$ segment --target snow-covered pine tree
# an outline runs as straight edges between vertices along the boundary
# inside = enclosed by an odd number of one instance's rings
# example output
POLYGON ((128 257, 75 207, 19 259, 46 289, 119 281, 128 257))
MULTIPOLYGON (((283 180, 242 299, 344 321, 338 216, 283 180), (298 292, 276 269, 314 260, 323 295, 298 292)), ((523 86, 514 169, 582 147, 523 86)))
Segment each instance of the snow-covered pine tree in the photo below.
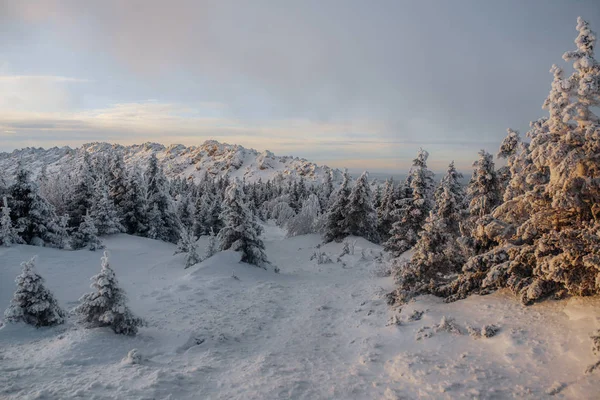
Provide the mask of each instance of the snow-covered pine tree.
POLYGON ((529 183, 525 180, 526 174, 524 171, 531 168, 531 161, 529 151, 529 143, 522 142, 519 135, 519 132, 509 128, 507 136, 503 141, 497 156, 507 160, 507 165, 498 170, 498 174, 503 184, 503 200, 508 201, 517 196, 522 194, 531 187, 531 183, 529 183))
POLYGON ((126 190, 123 200, 121 204, 123 216, 123 223, 125 230, 128 234, 146 235, 148 231, 148 214, 147 187, 146 183, 139 168, 136 164, 127 176, 125 184, 126 190))
POLYGON ((350 193, 346 214, 346 220, 345 224, 350 235, 360 236, 372 242, 379 243, 379 236, 377 230, 377 215, 373 205, 372 194, 368 179, 368 172, 364 171, 356 181, 350 193))
POLYGON ((326 174, 322 185, 319 194, 319 198, 322 212, 324 213, 328 210, 330 205, 331 197, 334 191, 333 180, 333 173, 330 169, 326 174))
POLYGON ((201 258, 198 253, 198 249, 197 242, 198 238, 193 234, 192 228, 181 226, 180 239, 177 244, 177 247, 175 251, 174 255, 182 253, 185 253, 185 267, 186 269, 200 262, 201 258))
POLYGON ((434 209, 427 218, 414 249, 414 254, 409 261, 397 259, 393 267, 395 276, 399 286, 394 294, 399 300, 404 301, 415 295, 426 293, 437 294, 438 287, 449 282, 460 271, 465 259, 464 253, 456 241, 461 232, 459 227, 464 209, 464 195, 460 182, 462 175, 456 171, 453 161, 449 166, 446 174, 442 179, 435 193, 436 203, 434 209))
POLYGON ((196 236, 200 236, 207 235, 213 227, 214 221, 212 208, 214 200, 211 194, 211 190, 209 188, 208 190, 204 190, 202 194, 196 201, 194 212, 194 223, 193 221, 194 232, 196 236))
POLYGON ((307 199, 303 201, 301 210, 298 215, 297 215, 290 220, 287 225, 288 231, 287 236, 291 237, 300 235, 304 235, 317 232, 319 227, 317 226, 321 212, 320 211, 320 205, 319 198, 314 194, 310 194, 307 199))
POLYGON ((57 231, 55 237, 55 243, 56 247, 60 249, 64 249, 68 247, 70 242, 69 227, 68 223, 70 218, 68 214, 64 214, 62 217, 58 217, 57 224, 57 231))
POLYGON ((393 214, 395 221, 390 232, 390 237, 384 244, 384 248, 396 258, 416 244, 420 232, 427 217, 433 206, 434 183, 433 179, 434 175, 427 167, 427 161, 429 154, 426 150, 420 149, 415 159, 408 178, 411 197, 400 198, 396 203, 396 208, 393 214))
POLYGON ((25 243, 36 245, 50 244, 54 243, 57 227, 55 222, 56 218, 54 209, 39 193, 38 187, 30 178, 30 173, 21 166, 19 166, 14 184, 9 189, 9 205, 11 209, 11 217, 13 225, 18 232, 25 243))
POLYGON ((193 228, 195 219, 194 216, 195 212, 195 208, 193 204, 191 194, 185 191, 179 194, 178 199, 176 205, 176 210, 179 223, 180 224, 187 228, 193 228))
POLYGON ((60 307, 52 294, 44 285, 44 280, 35 270, 35 257, 30 260, 21 264, 22 268, 21 274, 17 276, 16 281, 17 287, 10 305, 6 310, 4 314, 6 321, 12 323, 22 322, 37 327, 52 326, 64 323, 65 313, 60 307))
POLYGON ((104 245, 98 237, 98 232, 94 223, 94 219, 88 211, 79 227, 72 236, 71 241, 71 247, 75 250, 87 248, 91 251, 93 251, 104 248, 104 245))
POLYGON ((148 202, 152 214, 155 210, 159 213, 156 215, 151 215, 150 219, 154 218, 153 225, 148 229, 154 229, 153 235, 155 239, 176 243, 178 239, 178 222, 172 199, 169 193, 169 185, 162 169, 158 164, 157 156, 153 153, 151 156, 146 174, 148 186, 148 202))
POLYGON ((268 263, 264 245, 259 236, 262 232, 262 228, 257 224, 252 213, 246 205, 244 195, 238 180, 234 180, 230 184, 226 191, 221 216, 224 225, 218 234, 218 238, 220 243, 220 250, 226 250, 230 249, 242 253, 241 261, 261 267, 266 269, 268 263))
POLYGON ((95 187, 94 200, 90 212, 93 217, 95 226, 99 236, 108 235, 122 232, 126 229, 121 225, 119 216, 115 205, 109 196, 109 187, 102 176, 97 181, 95 187))
POLYGON ((81 158, 75 180, 75 187, 72 194, 72 198, 69 199, 67 211, 70 217, 70 227, 77 229, 83 221, 86 214, 91 208, 95 192, 94 188, 95 186, 94 175, 91 158, 90 154, 82 147, 83 154, 81 158))
POLYGON ((211 257, 217 253, 218 252, 218 248, 215 234, 213 229, 211 227, 209 235, 209 242, 206 250, 205 259, 207 259, 211 257))
POLYGON ((394 221, 393 212, 395 208, 396 195, 393 178, 391 178, 386 180, 382 193, 380 205, 377 209, 377 224, 380 238, 385 242, 389 239, 389 235, 394 221))
POLYGON ((343 180, 341 185, 338 189, 332 196, 334 196, 325 218, 324 231, 323 237, 325 244, 332 241, 341 242, 349 233, 346 223, 347 223, 346 214, 351 190, 350 187, 350 177, 346 169, 343 176, 343 180))
POLYGON ((80 297, 80 303, 74 310, 74 312, 88 328, 105 327, 110 327, 115 333, 134 336, 137 332, 139 327, 143 325, 143 320, 133 315, 127 305, 127 299, 124 291, 120 288, 114 272, 110 265, 107 251, 101 259, 101 272, 91 278, 92 283, 90 287, 95 290, 80 297))
POLYGON ((471 257, 464 266, 462 275, 445 291, 451 301, 474 293, 484 294, 508 286, 526 305, 550 296, 561 297, 567 295, 592 295, 600 293, 600 243, 598 218, 600 211, 600 121, 592 108, 600 103, 600 67, 594 58, 595 36, 585 21, 579 17, 577 27, 579 34, 576 40, 577 50, 563 55, 566 60, 574 61, 574 73, 566 80, 557 67, 553 67, 554 80, 544 108, 550 111, 550 118, 535 121, 529 133, 531 140, 529 148, 530 165, 511 178, 511 183, 525 182, 529 184, 522 193, 496 208, 480 228, 499 245, 484 253, 471 257))
POLYGON ((0 223, 0 245, 8 247, 12 246, 14 244, 20 244, 24 243, 19 234, 18 230, 14 228, 13 223, 10 216, 10 210, 6 196, 3 196, 3 204, 1 212, 0 223))
POLYGON ((128 190, 127 185, 127 174, 124 163, 123 155, 120 151, 116 150, 110 160, 107 180, 109 197, 113 203, 118 214, 121 222, 124 215, 124 204, 127 200, 127 194, 128 190))

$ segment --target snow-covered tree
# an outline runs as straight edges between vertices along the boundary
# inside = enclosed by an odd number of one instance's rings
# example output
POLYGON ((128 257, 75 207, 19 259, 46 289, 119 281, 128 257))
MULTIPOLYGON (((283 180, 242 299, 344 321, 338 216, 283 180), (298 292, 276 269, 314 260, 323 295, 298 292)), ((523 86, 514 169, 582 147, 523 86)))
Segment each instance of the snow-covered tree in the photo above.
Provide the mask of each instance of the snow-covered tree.
POLYGON ((192 228, 194 225, 195 208, 193 203, 191 194, 187 192, 183 192, 178 195, 176 206, 176 210, 179 223, 184 226, 192 228))
POLYGON ((393 214, 395 207, 396 195, 393 178, 386 180, 382 193, 382 196, 379 207, 377 209, 377 224, 380 237, 383 241, 387 241, 389 238, 389 233, 395 220, 393 214))
POLYGON ((564 59, 574 61, 574 72, 567 80, 557 68, 553 68, 554 79, 550 93, 543 106, 550 112, 550 117, 536 121, 531 125, 528 164, 511 177, 511 183, 518 187, 524 182, 528 184, 503 204, 494 209, 491 215, 485 216, 478 225, 478 231, 487 236, 496 245, 487 251, 475 255, 467 261, 459 278, 446 288, 445 294, 451 300, 462 298, 472 293, 484 294, 508 286, 526 305, 550 296, 559 297, 567 295, 592 295, 600 293, 600 225, 598 218, 600 211, 600 124, 593 107, 600 101, 599 66, 594 57, 595 35, 589 28, 589 24, 580 18, 577 25, 579 35, 576 40, 577 51, 565 53, 564 59))
POLYGON ((390 233, 390 237, 384 245, 386 251, 391 252, 394 257, 397 257, 415 245, 418 239, 418 235, 421 230, 423 225, 433 206, 434 183, 433 179, 434 175, 427 167, 427 161, 429 153, 421 148, 413 162, 409 177, 410 197, 399 198, 396 202, 396 208, 393 214, 396 220, 392 226, 390 233))
POLYGON ((71 247, 75 250, 87 248, 91 251, 105 248, 102 242, 98 237, 98 231, 94 223, 94 220, 89 211, 84 217, 82 222, 77 230, 72 236, 71 243, 71 247))
POLYGON ((19 233, 21 237, 27 244, 42 245, 46 243, 51 244, 54 242, 57 228, 55 223, 56 217, 54 209, 39 193, 37 184, 31 181, 29 172, 20 166, 17 172, 15 183, 9 189, 9 203, 13 225, 19 233))
POLYGON ((127 305, 127 299, 124 291, 120 288, 114 272, 110 266, 107 251, 101 259, 101 272, 91 278, 92 283, 90 287, 95 290, 80 297, 80 304, 74 309, 74 313, 78 316, 85 325, 90 328, 101 327, 110 327, 116 334, 135 335, 139 328, 143 324, 143 320, 133 315, 127 305))
POLYGON ((191 228, 182 227, 180 234, 180 239, 177 245, 174 255, 182 253, 185 253, 185 268, 188 268, 200 262, 201 258, 198 253, 198 249, 197 242, 198 238, 194 235, 191 228))
POLYGON ((35 270, 35 257, 30 260, 21 264, 22 268, 21 274, 17 276, 16 281, 17 287, 10 305, 6 310, 4 314, 6 321, 13 323, 22 322, 37 327, 48 326, 52 326, 64 323, 65 313, 59 306, 53 295, 44 285, 44 280, 35 270))
POLYGON ((343 178, 343 182, 336 192, 332 195, 334 198, 325 218, 324 231, 323 237, 325 244, 332 241, 341 242, 349 233, 346 216, 350 193, 350 177, 347 170, 345 170, 343 178))
POLYGON ((68 225, 69 227, 69 218, 70 218, 68 214, 64 214, 64 215, 58 218, 57 225, 57 231, 55 237, 55 241, 54 243, 58 249, 66 249, 69 245, 70 239, 69 230, 68 225))
POLYGON ((94 219, 94 225, 95 225, 99 235, 108 235, 122 232, 126 229, 121 225, 119 216, 115 205, 109 196, 109 188, 102 177, 97 180, 95 189, 94 200, 90 212, 94 219))
POLYGON ((417 294, 429 293, 436 294, 439 286, 450 282, 460 270, 465 260, 465 254, 456 241, 460 234, 459 227, 464 207, 463 192, 459 181, 463 176, 456 171, 453 161, 449 166, 446 174, 442 179, 435 193, 436 203, 434 209, 426 220, 414 249, 413 255, 409 261, 399 259, 395 261, 393 270, 399 286, 394 295, 401 300, 405 300, 417 294))
POLYGON ((348 207, 346 211, 346 224, 349 234, 363 237, 368 240, 375 243, 379 243, 379 236, 377 230, 377 215, 373 205, 372 194, 368 179, 368 172, 365 171, 357 180, 352 188, 348 201, 348 207))
POLYGON ((127 200, 127 194, 128 190, 127 183, 127 174, 124 163, 123 154, 117 150, 114 153, 110 159, 107 181, 109 198, 113 203, 118 213, 121 217, 124 215, 124 204, 127 200))
POLYGON ((3 204, 1 212, 0 223, 0 245, 4 246, 9 247, 14 244, 19 244, 23 243, 18 231, 13 225, 10 215, 10 208, 9 208, 6 196, 3 196, 3 204))
POLYGON ((153 153, 150 159, 146 177, 148 184, 148 202, 149 204, 151 225, 148 230, 153 230, 153 238, 169 242, 177 242, 178 238, 178 223, 176 214, 172 199, 169 193, 169 186, 163 171, 159 165, 155 154, 153 153))
POLYGON ((322 212, 326 212, 329 209, 331 197, 334 191, 333 180, 333 173, 330 169, 326 174, 323 183, 319 192, 319 198, 322 212))
POLYGON ((314 194, 310 194, 308 198, 303 201, 301 210, 298 215, 297 215, 290 220, 287 225, 288 231, 287 235, 289 237, 308 234, 317 232, 319 227, 317 226, 321 212, 320 211, 320 205, 319 198, 314 194))
POLYGON ((217 253, 218 252, 218 248, 215 234, 211 227, 211 229, 209 235, 209 241, 205 254, 205 259, 207 259, 211 257, 217 253))
POLYGON ((126 191, 123 198, 121 205, 123 216, 123 223, 125 230, 128 234, 146 235, 148 231, 148 213, 147 190, 147 186, 139 168, 136 164, 127 177, 125 184, 126 191))
POLYGON ((531 183, 526 180, 526 170, 531 168, 531 162, 529 148, 529 143, 522 142, 519 135, 519 132, 509 128, 507 136, 503 141, 497 156, 507 160, 507 165, 498 170, 498 176, 502 182, 503 190, 503 200, 508 201, 524 193, 531 187, 531 183))
POLYGON ((257 224, 252 213, 246 205, 244 194, 238 181, 234 179, 226 190, 221 218, 225 224, 218 234, 218 238, 220 243, 220 250, 226 250, 230 249, 242 253, 241 261, 261 267, 266 269, 268 263, 263 242, 259 236, 262 232, 262 228, 257 224))
POLYGON ((95 185, 93 168, 90 154, 84 149, 82 149, 83 153, 82 157, 79 163, 78 169, 75 180, 75 187, 73 191, 71 199, 68 202, 68 211, 70 218, 70 226, 73 228, 78 228, 82 222, 87 212, 91 210, 91 208, 95 192, 95 185))

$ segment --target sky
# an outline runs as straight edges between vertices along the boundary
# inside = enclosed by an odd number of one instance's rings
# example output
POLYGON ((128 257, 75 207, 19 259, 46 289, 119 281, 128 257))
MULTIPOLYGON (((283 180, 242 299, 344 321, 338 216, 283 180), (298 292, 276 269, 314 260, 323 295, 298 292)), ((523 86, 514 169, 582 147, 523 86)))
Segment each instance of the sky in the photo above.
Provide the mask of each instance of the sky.
POLYGON ((406 171, 420 146, 430 152, 429 167, 440 172, 452 160, 467 173, 480 148, 495 154, 509 127, 526 132, 530 121, 548 114, 540 108, 550 88, 552 64, 565 65, 561 54, 574 48, 576 17, 581 16, 591 22, 593 30, 600 31, 600 3, 596 0, 508 0, 498 1, 462 0, 451 1, 355 0, 166 0, 0 0, 0 152, 25 147, 75 146, 96 141, 126 144, 151 142, 198 145, 210 139, 285 155, 295 155, 332 166, 376 172, 406 171))

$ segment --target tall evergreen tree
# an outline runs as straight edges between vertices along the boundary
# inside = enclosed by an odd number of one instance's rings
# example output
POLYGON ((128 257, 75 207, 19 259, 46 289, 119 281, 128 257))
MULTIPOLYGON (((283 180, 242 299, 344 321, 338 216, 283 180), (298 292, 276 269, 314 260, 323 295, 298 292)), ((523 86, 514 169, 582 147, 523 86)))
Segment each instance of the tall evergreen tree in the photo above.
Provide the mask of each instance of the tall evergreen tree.
POLYGON ((90 213, 94 219, 94 224, 99 235, 108 235, 122 232, 126 229, 121 225, 119 215, 115 205, 109 196, 109 187, 105 182, 103 177, 100 177, 96 183, 94 198, 90 213))
POLYGON ((82 222, 87 212, 91 210, 92 202, 95 191, 94 189, 95 185, 94 175, 91 158, 90 154, 84 149, 82 149, 83 153, 76 175, 76 181, 72 196, 68 203, 68 209, 67 211, 70 217, 70 227, 74 228, 78 228, 82 222))
POLYGON ((22 273, 16 279, 17 288, 10 305, 6 310, 4 314, 6 321, 12 323, 23 322, 36 327, 51 326, 58 325, 64 323, 65 312, 60 307, 52 294, 44 285, 44 280, 40 275, 35 272, 35 257, 30 260, 21 264, 22 268, 22 273))
POLYGON ((347 170, 346 170, 343 177, 343 181, 341 185, 338 189, 332 196, 335 196, 326 216, 324 230, 324 242, 327 243, 332 241, 341 242, 349 233, 346 216, 350 193, 350 177, 347 170))
POLYGON ((80 298, 80 303, 74 310, 75 313, 87 327, 91 328, 100 327, 110 327, 115 333, 133 336, 137 333, 138 329, 144 323, 141 319, 133 315, 127 305, 127 300, 125 292, 119 286, 115 274, 110 265, 107 252, 105 252, 101 260, 101 272, 91 278, 92 282, 91 287, 94 291, 86 294, 80 298))
POLYGON ((148 213, 147 186, 145 181, 137 164, 128 175, 125 183, 126 191, 123 201, 121 204, 123 215, 123 223, 125 230, 128 234, 146 235, 148 231, 148 213))
POLYGON ((390 237, 384 245, 385 249, 397 257, 415 245, 418 239, 418 235, 422 228, 424 223, 432 208, 434 185, 433 174, 427 167, 427 160, 429 155, 427 151, 420 149, 415 159, 409 175, 410 189, 411 197, 401 198, 396 202, 396 208, 393 214, 396 220, 392 226, 390 233, 390 237))
POLYGON ((71 243, 71 247, 75 250, 87 248, 91 251, 93 251, 104 248, 102 241, 98 237, 98 231, 94 223, 94 219, 89 212, 84 217, 82 222, 77 230, 72 236, 71 243))
POLYGON ((262 228, 257 224, 251 212, 245 203, 245 197, 238 181, 233 181, 227 189, 224 200, 223 209, 221 215, 224 225, 218 234, 221 250, 225 250, 229 249, 240 252, 242 255, 241 261, 261 267, 266 269, 268 263, 263 242, 259 236, 262 232, 262 228))
POLYGON ((395 209, 396 193, 392 177, 386 181, 383 190, 380 205, 377 209, 377 223, 379 235, 384 242, 389 239, 389 234, 392 228, 393 222, 395 221, 393 213, 395 209))
POLYGON ((12 246, 14 244, 20 244, 24 243, 19 234, 18 230, 14 228, 12 220, 10 216, 10 208, 9 208, 6 196, 3 196, 3 206, 1 211, 0 224, 0 245, 8 247, 12 246))
POLYGON ((346 212, 346 224, 349 234, 363 237, 368 240, 375 243, 379 243, 379 236, 377 230, 377 216, 373 204, 372 194, 368 179, 368 172, 365 171, 356 181, 351 191, 348 201, 348 208, 346 212))
POLYGON ((160 240, 176 243, 178 239, 178 223, 176 214, 172 200, 169 191, 169 185, 161 167, 158 164, 157 156, 153 153, 150 159, 147 172, 148 192, 148 205, 149 203, 151 225, 148 229, 153 229, 153 237, 160 240))

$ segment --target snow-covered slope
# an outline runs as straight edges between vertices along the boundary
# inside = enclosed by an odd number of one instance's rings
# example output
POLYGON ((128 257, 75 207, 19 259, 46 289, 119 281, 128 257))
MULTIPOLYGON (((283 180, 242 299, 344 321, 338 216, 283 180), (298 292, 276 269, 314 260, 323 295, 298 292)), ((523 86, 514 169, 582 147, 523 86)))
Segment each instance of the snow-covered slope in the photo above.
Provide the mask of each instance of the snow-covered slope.
MULTIPOLYGON (((600 299, 572 299, 522 307, 514 297, 502 292, 448 304, 432 297, 423 297, 405 306, 397 316, 386 304, 384 295, 394 286, 390 278, 376 277, 380 247, 358 238, 354 255, 344 255, 340 262, 318 265, 309 259, 316 250, 328 253, 335 262, 343 245, 332 243, 318 247, 321 241, 317 234, 285 239, 282 230, 267 225, 264 237, 269 259, 281 268, 280 275, 240 263, 238 254, 226 251, 188 270, 183 269, 183 255, 171 256, 175 246, 143 238, 119 235, 105 239, 119 282, 129 295, 131 310, 148 321, 135 338, 116 335, 108 329, 82 329, 73 324, 41 329, 13 324, 0 329, 0 399, 45 399, 368 399, 545 398, 594 399, 600 391, 598 372, 584 374, 585 367, 595 361, 591 353, 589 335, 600 326, 600 299), (488 338, 468 335, 467 324, 477 328, 493 323, 500 328, 496 336, 488 338), (132 363, 126 356, 134 348, 144 357, 139 364, 132 363), (401 325, 386 323, 395 315, 401 325), (409 317, 416 311, 423 311, 420 319, 409 317), (443 316, 455 322, 440 325, 443 316)), ((100 252, 66 251, 38 247, 18 246, 0 249, 0 312, 9 304, 20 262, 35 254, 39 256, 37 268, 63 307, 72 307, 88 289, 89 278, 100 270, 100 252)))
POLYGON ((68 147, 44 149, 40 148, 26 148, 7 153, 0 153, 0 170, 7 176, 13 175, 18 162, 20 161, 36 174, 47 164, 49 171, 58 170, 62 166, 73 164, 77 157, 78 150, 85 150, 94 155, 106 156, 115 151, 122 152, 127 164, 137 163, 144 168, 152 153, 156 154, 168 177, 192 177, 198 182, 206 172, 213 177, 228 175, 246 179, 250 184, 261 178, 265 181, 278 175, 295 177, 304 176, 308 182, 321 182, 327 173, 333 170, 334 180, 341 180, 341 171, 324 166, 320 166, 305 159, 288 156, 277 156, 267 150, 261 153, 253 149, 247 149, 239 145, 231 145, 210 140, 199 146, 172 145, 167 147, 154 143, 126 146, 103 143, 92 143, 84 145, 78 149, 72 149, 68 147))

